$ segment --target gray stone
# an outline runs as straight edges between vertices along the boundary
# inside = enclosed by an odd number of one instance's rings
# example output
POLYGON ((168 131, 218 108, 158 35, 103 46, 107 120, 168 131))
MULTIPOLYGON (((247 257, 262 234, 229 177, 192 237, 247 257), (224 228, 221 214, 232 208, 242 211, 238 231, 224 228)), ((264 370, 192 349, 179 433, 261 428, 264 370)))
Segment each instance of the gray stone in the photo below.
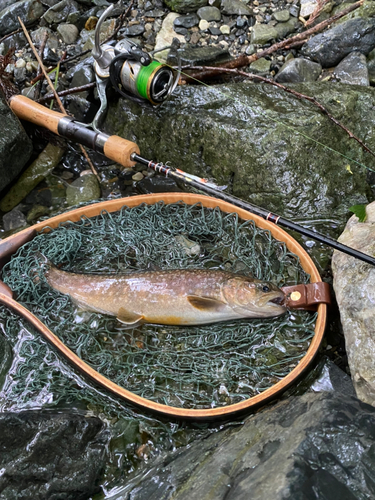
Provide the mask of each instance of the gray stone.
MULTIPOLYGON (((162 27, 161 28, 157 35, 155 45, 155 50, 159 50, 165 47, 171 46, 174 38, 177 38, 181 43, 185 43, 185 38, 181 35, 176 34, 173 28, 174 22, 179 16, 178 14, 170 12, 163 21, 162 27)), ((169 49, 158 53, 158 60, 165 62, 167 58, 169 49)))
POLYGON ((98 199, 101 193, 99 184, 97 179, 94 174, 87 174, 80 177, 67 187, 66 193, 66 197, 68 206, 76 205, 80 203, 98 199))
POLYGON ((7 213, 3 216, 3 220, 4 230, 7 231, 13 230, 22 227, 26 225, 27 221, 26 222, 26 217, 21 211, 17 209, 14 209, 7 213))
POLYGON ((127 36, 137 36, 142 35, 145 31, 145 29, 143 25, 139 24, 138 25, 134 25, 126 27, 123 31, 124 35, 127 36))
POLYGON ((9 370, 11 366, 13 357, 12 350, 10 344, 4 334, 0 332, 0 393, 1 391, 6 377, 9 370))
POLYGON ((252 15, 252 9, 248 7, 245 3, 240 0, 222 0, 221 6, 221 10, 223 14, 228 15, 244 15, 248 16, 252 15))
POLYGON ((282 10, 273 13, 273 17, 274 17, 276 21, 281 22, 285 22, 289 21, 290 17, 290 15, 289 10, 282 10))
POLYGON ((184 16, 180 16, 175 19, 174 24, 175 27, 180 27, 187 28, 187 29, 198 25, 199 23, 199 19, 197 15, 195 14, 191 14, 184 16))
POLYGON ((118 498, 135 498, 139 500, 161 499, 168 500, 214 499, 219 500, 283 500, 287 499, 300 500, 326 499, 365 500, 373 497, 372 471, 375 466, 375 409, 343 393, 323 392, 319 394, 308 393, 300 397, 293 397, 246 419, 243 424, 239 422, 237 427, 230 427, 212 434, 208 437, 195 442, 160 460, 157 464, 145 469, 118 492, 118 498))
POLYGON ((264 58, 261 58, 257 60, 250 64, 250 71, 253 73, 263 75, 267 74, 270 71, 271 61, 264 58))
POLYGON ((366 19, 356 18, 334 27, 320 34, 314 36, 304 44, 301 50, 302 54, 307 56, 320 63, 324 68, 335 66, 346 56, 351 52, 358 51, 366 55, 375 47, 375 19, 371 18, 367 20, 366 19))
MULTIPOLYGON (((375 268, 343 253, 335 251, 332 260, 332 265, 334 276, 334 288, 339 308, 350 369, 354 386, 358 397, 365 402, 375 406, 375 367, 374 363, 375 351, 375 313, 374 309, 375 295, 375 268)), ((366 207, 367 219, 361 223, 354 214, 349 220, 344 231, 338 241, 369 255, 375 255, 375 201, 366 207)))
POLYGON ((335 69, 334 73, 334 77, 340 82, 354 85, 358 85, 369 86, 369 75, 367 65, 366 57, 362 53, 358 52, 352 52, 341 61, 335 69))
POLYGON ((367 63, 369 78, 370 83, 373 84, 375 83, 375 48, 368 56, 368 61, 367 63))
MULTIPOLYGON (((194 47, 188 44, 186 44, 183 48, 178 51, 179 56, 181 60, 181 64, 203 65, 207 64, 227 61, 231 59, 231 57, 228 52, 229 51, 216 47, 210 46, 198 47, 194 47)), ((168 64, 174 65, 177 64, 177 57, 176 53, 171 51, 168 57, 168 64)))
POLYGON ((37 45, 38 46, 40 46, 44 38, 46 31, 48 35, 46 43, 46 47, 47 47, 51 49, 57 49, 59 45, 59 43, 55 32, 54 32, 49 28, 45 27, 41 27, 36 30, 30 33, 33 43, 37 45))
POLYGON ((294 18, 292 18, 288 20, 290 21, 285 22, 277 23, 274 28, 276 29, 277 33, 277 37, 278 39, 282 39, 286 37, 288 35, 294 32, 299 21, 294 18))
POLYGON ((207 21, 217 21, 217 22, 221 20, 221 13, 219 9, 215 7, 211 6, 207 6, 205 7, 201 7, 197 12, 198 17, 207 21))
POLYGON ((73 0, 63 0, 58 3, 47 10, 43 17, 48 24, 55 24, 70 20, 70 16, 76 14, 77 14, 79 18, 79 7, 77 3, 73 0))
POLYGON ((182 14, 192 12, 196 12, 200 8, 207 5, 208 0, 165 0, 165 3, 169 9, 178 13, 182 14))
POLYGON ((301 4, 300 12, 300 16, 305 18, 310 16, 318 5, 318 0, 301 0, 300 4, 301 4))
POLYGON ((6 187, 18 176, 29 159, 32 152, 32 144, 21 125, 19 121, 7 105, 4 98, 0 95, 0 111, 2 130, 0 136, 0 192, 6 187))
POLYGON ((0 413, 0 465, 2 472, 0 479, 0 498, 9 500, 18 499, 29 499, 48 500, 54 498, 69 500, 84 500, 99 491, 98 480, 105 463, 106 453, 105 448, 108 436, 101 420, 95 417, 74 413, 69 414, 52 411, 25 411, 18 413, 0 413))
POLYGON ((10 33, 18 29, 19 25, 18 16, 26 26, 30 25, 41 17, 44 12, 43 6, 39 0, 21 0, 10 5, 0 12, 0 36, 10 33))
POLYGON ((57 27, 57 31, 60 35, 64 43, 68 44, 72 44, 76 42, 78 38, 79 32, 78 28, 73 24, 61 24, 57 27))
POLYGON ((14 3, 14 0, 0 0, 0 12, 14 3))
POLYGON ((275 78, 277 82, 282 83, 296 83, 301 82, 316 81, 321 73, 322 69, 321 65, 304 58, 297 58, 288 61, 284 64, 275 78))
POLYGON ((251 34, 251 44, 264 44, 274 39, 278 38, 278 34, 277 30, 273 26, 265 24, 254 24, 251 34))
MULTIPOLYGON (((235 84, 210 88, 183 86, 161 107, 148 111, 121 99, 116 103, 110 103, 105 125, 107 132, 134 140, 146 157, 169 158, 173 155, 187 172, 204 177, 210 177, 219 185, 230 185, 232 194, 287 217, 327 217, 345 221, 348 206, 372 201, 366 169, 352 167, 353 175, 349 174, 341 156, 297 133, 299 129, 311 137, 342 153, 348 154, 375 170, 375 161, 314 106, 304 103, 282 90, 273 87, 246 83, 235 84)), ((325 106, 340 120, 350 116, 350 128, 357 137, 365 137, 368 147, 375 150, 375 117, 372 111, 375 97, 375 89, 341 84, 330 85, 315 82, 294 85, 295 90, 314 97, 325 106)))

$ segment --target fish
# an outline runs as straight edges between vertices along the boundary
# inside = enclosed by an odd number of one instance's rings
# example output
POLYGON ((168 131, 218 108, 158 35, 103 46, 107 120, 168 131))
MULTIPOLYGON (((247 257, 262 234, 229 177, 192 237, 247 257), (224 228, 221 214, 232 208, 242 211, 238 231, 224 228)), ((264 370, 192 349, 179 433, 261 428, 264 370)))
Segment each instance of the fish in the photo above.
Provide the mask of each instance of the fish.
POLYGON ((282 315, 287 311, 283 303, 285 297, 283 292, 275 285, 269 282, 220 270, 198 269, 180 269, 136 272, 128 274, 80 274, 61 270, 47 260, 44 273, 45 279, 51 288, 70 297, 76 305, 82 309, 114 316, 121 322, 130 326, 135 326, 141 323, 147 323, 167 325, 201 325, 244 318, 264 318, 282 315))

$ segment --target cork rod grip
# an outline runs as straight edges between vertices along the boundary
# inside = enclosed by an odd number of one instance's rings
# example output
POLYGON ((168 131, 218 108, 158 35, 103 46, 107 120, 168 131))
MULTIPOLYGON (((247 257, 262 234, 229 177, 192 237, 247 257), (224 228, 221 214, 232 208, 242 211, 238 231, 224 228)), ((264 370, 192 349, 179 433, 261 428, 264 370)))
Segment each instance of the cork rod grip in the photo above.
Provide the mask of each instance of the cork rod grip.
POLYGON ((42 105, 37 103, 26 97, 21 95, 15 95, 10 100, 10 107, 17 117, 48 129, 58 135, 58 124, 61 118, 65 116, 61 113, 51 110, 42 105))
POLYGON ((135 143, 114 135, 109 137, 106 141, 104 145, 104 155, 109 158, 126 167, 134 166, 136 162, 132 161, 130 157, 132 153, 140 154, 139 147, 135 143))

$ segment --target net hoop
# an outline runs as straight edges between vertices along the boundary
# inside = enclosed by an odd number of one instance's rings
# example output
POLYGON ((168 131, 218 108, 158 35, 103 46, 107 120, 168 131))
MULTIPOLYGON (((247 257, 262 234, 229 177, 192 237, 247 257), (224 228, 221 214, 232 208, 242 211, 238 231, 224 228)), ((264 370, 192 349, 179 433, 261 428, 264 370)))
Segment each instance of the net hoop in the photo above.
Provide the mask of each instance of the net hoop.
MULTIPOLYGON (((0 292, 0 302, 22 316, 34 326, 73 366, 97 384, 131 403, 148 411, 167 417, 200 421, 208 421, 246 413, 278 397, 288 388, 299 379, 312 362, 319 349, 325 329, 327 313, 327 305, 322 303, 318 305, 314 336, 305 355, 290 373, 271 387, 259 394, 243 401, 228 406, 209 409, 187 409, 165 405, 148 400, 116 384, 96 371, 74 353, 50 330, 34 315, 30 311, 13 299, 11 290, 3 283, 0 292)), ((19 232, 7 238, 0 243, 0 266, 2 267, 18 249, 22 245, 30 240, 39 232, 48 227, 52 229, 67 221, 77 222, 83 217, 93 217, 99 215, 101 211, 114 212, 120 210, 123 206, 134 207, 141 204, 147 204, 151 205, 162 201, 166 204, 176 203, 181 201, 189 205, 200 203, 207 208, 219 208, 222 212, 231 213, 235 212, 243 220, 252 219, 259 228, 269 230, 274 238, 285 243, 289 250, 299 256, 301 266, 310 276, 310 283, 322 282, 318 271, 311 258, 299 243, 281 228, 270 222, 256 215, 221 200, 208 196, 186 193, 160 193, 162 194, 142 195, 106 201, 76 209, 51 218, 19 232)))

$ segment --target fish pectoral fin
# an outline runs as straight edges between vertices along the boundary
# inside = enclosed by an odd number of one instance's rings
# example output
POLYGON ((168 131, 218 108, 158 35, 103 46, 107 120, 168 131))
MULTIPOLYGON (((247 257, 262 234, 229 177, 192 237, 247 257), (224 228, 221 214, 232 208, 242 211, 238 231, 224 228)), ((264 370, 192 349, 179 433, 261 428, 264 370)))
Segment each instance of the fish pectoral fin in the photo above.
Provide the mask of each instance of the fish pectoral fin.
POLYGON ((223 302, 215 299, 193 295, 188 295, 187 299, 190 304, 197 309, 201 310, 210 311, 218 311, 222 309, 222 308, 227 305, 223 302))
POLYGON ((136 325, 136 324, 141 322, 144 318, 144 316, 128 311, 124 308, 120 308, 117 315, 117 319, 118 321, 127 325, 136 325))

